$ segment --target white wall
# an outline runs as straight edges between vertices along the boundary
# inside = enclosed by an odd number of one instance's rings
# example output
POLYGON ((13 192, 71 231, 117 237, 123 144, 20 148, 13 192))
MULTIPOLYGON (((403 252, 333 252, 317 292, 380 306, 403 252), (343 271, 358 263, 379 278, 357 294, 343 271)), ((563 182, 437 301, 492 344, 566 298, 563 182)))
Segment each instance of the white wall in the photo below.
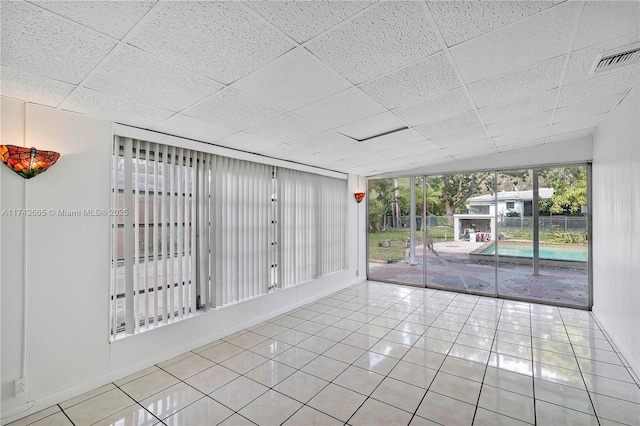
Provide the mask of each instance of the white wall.
MULTIPOLYGON (((21 362, 22 358, 20 352, 15 356, 5 356, 5 348, 15 348, 19 352, 22 344, 23 315, 22 304, 22 285, 12 283, 19 283, 23 282, 22 254, 24 247, 23 229, 22 224, 24 219, 20 217, 3 215, 0 222, 0 253, 1 291, 0 295, 1 305, 1 330, 0 334, 2 351, 0 376, 2 381, 0 391, 1 396, 13 393, 13 383, 9 381, 19 377, 22 367, 21 362)), ((0 143, 22 146, 23 142, 23 135, 24 109, 22 103, 13 101, 2 102, 1 110, 0 143)), ((24 208, 24 186, 21 178, 0 163, 0 209, 9 209, 24 208)))
MULTIPOLYGON (((365 278, 364 260, 360 266, 360 275, 356 277, 356 223, 360 223, 360 258, 364 259, 365 209, 354 202, 349 203, 350 232, 350 269, 302 285, 243 302, 154 330, 109 343, 109 217, 32 217, 28 219, 28 306, 27 397, 14 398, 13 382, 22 375, 22 330, 24 279, 22 272, 24 217, 1 217, 1 315, 2 325, 1 348, 1 382, 2 424, 27 415, 169 358, 365 278)), ((59 162, 42 175, 29 180, 29 207, 33 209, 109 209, 110 172, 110 149, 113 137, 113 123, 106 121, 34 105, 26 107, 24 103, 2 98, 2 142, 23 146, 23 128, 27 130, 24 145, 61 152, 59 162)), ((25 180, 2 165, 0 171, 0 209, 24 208, 25 180)), ((349 186, 354 192, 363 179, 350 176, 349 186)))
MULTIPOLYGON (((44 217, 2 217, 2 416, 29 401, 38 400, 108 372, 108 342, 104 334, 104 322, 107 317, 109 218, 81 217, 59 217, 48 215, 44 217), (19 399, 13 398, 13 381, 22 375, 22 330, 24 282, 22 271, 24 258, 22 249, 25 220, 28 221, 27 258, 28 275, 27 396, 19 399)), ((111 123, 41 107, 2 99, 2 142, 57 151, 62 154, 58 163, 42 175, 27 181, 4 166, 0 167, 2 183, 1 209, 25 208, 23 193, 27 184, 29 193, 26 206, 33 209, 109 208, 109 160, 111 133, 111 123), (25 128, 25 140, 17 136, 25 128)))
POLYGON ((637 82, 624 99, 610 114, 594 135, 592 202, 593 208, 593 248, 594 312, 636 373, 640 375, 640 98, 640 90, 637 82))

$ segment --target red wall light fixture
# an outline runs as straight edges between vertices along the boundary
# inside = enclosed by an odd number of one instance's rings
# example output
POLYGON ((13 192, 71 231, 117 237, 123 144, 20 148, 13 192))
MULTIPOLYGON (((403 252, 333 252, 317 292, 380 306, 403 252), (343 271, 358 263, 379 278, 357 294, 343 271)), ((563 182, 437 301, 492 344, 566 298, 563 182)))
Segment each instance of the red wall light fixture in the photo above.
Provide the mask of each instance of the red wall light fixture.
POLYGON ((355 192, 354 195, 355 199, 357 202, 358 203, 362 202, 365 196, 365 193, 363 192, 355 192))
POLYGON ((12 145, 0 145, 0 160, 12 170, 24 178, 29 179, 45 171, 54 164, 60 157, 59 153, 52 151, 39 150, 34 147, 30 148, 26 148, 12 145))

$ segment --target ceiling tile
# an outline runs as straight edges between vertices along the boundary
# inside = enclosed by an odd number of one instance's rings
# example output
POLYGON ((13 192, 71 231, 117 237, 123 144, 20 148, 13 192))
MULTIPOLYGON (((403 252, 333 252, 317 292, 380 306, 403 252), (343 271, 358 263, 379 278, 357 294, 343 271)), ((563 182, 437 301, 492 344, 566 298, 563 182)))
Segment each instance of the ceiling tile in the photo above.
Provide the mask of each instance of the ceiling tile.
POLYGON ((177 114, 164 121, 150 128, 156 131, 211 143, 219 139, 231 135, 237 131, 231 129, 182 115, 177 114))
POLYGON ((564 57, 558 57, 523 69, 469 85, 469 90, 478 107, 481 108, 490 105, 512 101, 539 93, 554 88, 558 86, 565 59, 564 57))
POLYGON ((547 126, 539 127, 534 129, 530 129, 493 138, 493 141, 498 149, 503 146, 512 144, 516 143, 520 143, 533 140, 547 137, 551 126, 547 126))
POLYGON ((559 108, 555 112, 554 119, 554 123, 558 123, 592 115, 596 115, 609 112, 613 108, 615 107, 622 97, 621 93, 609 96, 594 98, 581 103, 559 108))
POLYGON ((290 143, 290 145, 300 149, 305 149, 317 153, 322 152, 326 152, 339 149, 354 143, 353 139, 347 137, 331 131, 328 131, 318 135, 290 143))
POLYGON ((582 117, 574 120, 562 122, 562 123, 552 125, 550 135, 555 135, 572 132, 580 130, 584 130, 593 128, 597 126, 606 118, 607 114, 600 114, 594 116, 582 117))
POLYGON ((384 173, 395 173, 393 172, 399 173, 410 168, 414 167, 414 164, 409 163, 399 159, 397 163, 390 167, 382 168, 377 172, 384 173))
POLYGON ((490 33, 452 47, 450 51, 461 74, 467 84, 516 70, 566 53, 571 35, 572 26, 568 24, 574 20, 575 15, 579 9, 579 4, 572 2, 565 2, 519 22, 497 30, 490 33))
POLYGON ((18 71, 5 67, 1 67, 1 90, 2 96, 23 100, 29 102, 53 107, 57 107, 72 91, 76 86, 36 75, 18 71))
POLYGON ((382 136, 362 142, 363 143, 377 150, 384 151, 399 149, 412 145, 420 143, 428 143, 423 136, 412 129, 407 129, 405 130, 382 136))
POLYGON ((539 12, 558 3, 549 1, 522 2, 518 1, 481 1, 476 2, 470 1, 435 1, 427 3, 447 45, 451 46, 504 26, 539 12))
POLYGON ((377 152, 368 153, 364 155, 360 156, 362 160, 362 164, 371 164, 381 162, 386 160, 390 158, 396 158, 398 157, 387 152, 375 151, 377 152))
POLYGON ((446 57, 443 53, 439 53, 424 60, 367 83, 360 86, 363 91, 389 109, 405 106, 452 90, 462 86, 454 70, 446 57))
POLYGON ((561 89, 558 107, 568 106, 573 104, 585 102, 597 98, 622 93, 627 91, 637 79, 640 69, 637 67, 625 68, 624 70, 589 79, 581 82, 566 86, 561 89))
POLYGON ((404 160, 390 158, 378 163, 372 163, 371 166, 375 168, 378 172, 383 173, 395 171, 405 169, 411 166, 411 164, 404 160))
POLYGON ((314 124, 293 115, 289 114, 279 117, 267 122, 258 125, 247 130, 246 132, 251 134, 283 143, 285 143, 300 139, 307 138, 325 131, 323 127, 314 124))
POLYGON ((297 162, 305 163, 305 159, 312 154, 312 153, 307 150, 299 148, 286 144, 282 144, 265 150, 260 154, 274 158, 279 158, 285 160, 297 162))
MULTIPOLYGON (((608 51, 626 46, 632 43, 640 41, 640 33, 636 33, 631 35, 626 36, 580 50, 574 51, 571 55, 569 63, 563 84, 566 85, 589 79, 595 77, 590 72, 596 61, 599 55, 608 51)), ((621 70, 619 68, 609 72, 616 72, 621 70)), ((605 75, 605 73, 600 73, 597 75, 605 75)), ((634 66, 629 64, 629 67, 634 66)))
POLYGON ((176 112, 180 111, 214 93, 224 87, 219 83, 154 58, 139 50, 126 45, 112 54, 106 63, 84 83, 86 87, 112 95, 137 102, 176 112))
POLYGON ((532 115, 541 112, 554 109, 556 99, 558 92, 557 88, 534 95, 530 97, 509 102, 493 105, 478 110, 485 124, 491 124, 503 121, 510 120, 532 115))
POLYGON ((357 88, 352 88, 299 109, 295 111, 295 114, 328 128, 333 128, 365 118, 386 111, 383 107, 357 88))
POLYGON ((399 153, 399 158, 411 157, 415 157, 417 162, 420 157, 427 153, 431 155, 435 150, 440 152, 440 148, 439 148, 430 142, 426 140, 421 141, 416 143, 412 143, 405 146, 399 153))
POLYGON ((315 39, 307 46, 311 52, 352 82, 356 84, 369 80, 416 61, 441 50, 436 35, 428 25, 424 11, 418 2, 381 2, 347 23, 315 39))
POLYGON ((74 84, 80 83, 110 51, 116 44, 116 40, 25 2, 8 2, 2 1, 1 6, 2 18, 1 37, 2 65, 15 69, 74 84))
POLYGON ((404 107, 396 109, 392 112, 408 125, 413 126, 440 121, 453 116, 472 110, 473 108, 464 90, 460 88, 444 94, 436 96, 420 102, 404 107))
POLYGON ((439 150, 437 151, 432 151, 426 154, 418 156, 415 156, 413 160, 409 159, 405 157, 402 157, 399 159, 407 161, 412 164, 412 168, 428 166, 431 165, 446 162, 452 160, 450 156, 439 150))
POLYGON ((438 122, 427 124, 416 127, 416 130, 430 140, 441 138, 454 135, 466 130, 482 126, 482 124, 473 110, 469 112, 438 122))
POLYGON ((183 114, 201 120, 237 130, 244 130, 266 121, 282 115, 281 111, 261 103, 228 88, 214 94, 203 102, 192 107, 184 111, 183 114))
POLYGON ((399 120, 396 116, 389 112, 385 112, 365 119, 336 128, 335 131, 357 140, 361 140, 380 134, 395 130, 401 128, 406 127, 404 123, 399 120))
POLYGON ((484 139, 473 143, 456 145, 449 147, 443 149, 444 153, 451 156, 457 160, 488 155, 496 152, 490 140, 484 139))
POLYGON ((352 157, 338 161, 333 165, 335 170, 348 169, 355 167, 359 167, 367 164, 367 162, 363 160, 361 156, 352 156, 352 157))
POLYGON ((443 148, 456 145, 475 142, 486 139, 489 137, 483 127, 475 127, 477 128, 468 129, 450 136, 443 137, 431 140, 430 142, 435 146, 439 148, 443 148))
POLYGON ((120 39, 124 37, 133 27, 151 8, 156 3, 153 1, 38 1, 36 4, 57 14, 101 32, 115 38, 120 39))
POLYGON ((356 143, 343 146, 329 152, 334 152, 341 156, 341 159, 347 159, 362 158, 370 154, 378 153, 378 150, 365 144, 361 142, 356 142, 356 143))
POLYGON ((131 44, 172 62, 180 64, 200 74, 224 83, 229 84, 276 58, 295 47, 295 43, 251 12, 246 5, 239 2, 179 2, 169 1, 160 3, 154 10, 153 16, 133 34, 130 40, 131 44))
POLYGON ((316 166, 325 168, 334 169, 336 164, 343 160, 344 156, 338 153, 334 152, 323 152, 321 153, 313 153, 306 157, 305 158, 305 163, 316 166))
POLYGON ((161 109, 136 103, 128 100, 115 97, 88 89, 82 88, 75 92, 63 102, 60 109, 86 114, 95 117, 110 120, 118 123, 130 125, 143 128, 149 128, 170 117, 173 113, 161 109))
POLYGON ((337 1, 331 2, 301 1, 250 1, 246 3, 269 22, 299 43, 303 43, 329 29, 374 3, 369 1, 337 1))
POLYGON ((493 124, 487 126, 488 132, 494 137, 520 132, 525 130, 532 129, 539 127, 547 126, 551 123, 552 111, 550 110, 542 113, 538 113, 533 115, 512 120, 509 120, 493 124))
POLYGON ((333 164, 331 170, 337 171, 343 173, 351 173, 356 174, 362 176, 366 176, 364 175, 359 173, 355 173, 351 170, 362 167, 360 166, 362 165, 352 165, 348 164, 344 161, 338 161, 333 164))
POLYGON ((512 142, 505 145, 498 145, 498 152, 504 152, 522 149, 527 147, 543 145, 547 142, 547 136, 535 139, 522 141, 510 141, 512 142))
POLYGON ((364 166, 356 167, 352 167, 348 169, 348 172, 356 175, 363 176, 373 176, 376 171, 377 170, 370 165, 362 165, 364 166))
POLYGON ((230 136, 217 140, 215 145, 219 145, 243 151, 255 153, 261 153, 282 145, 279 143, 242 132, 238 132, 230 136))
POLYGON ((589 128, 571 132, 560 134, 553 135, 548 138, 548 143, 554 143, 582 137, 591 135, 595 129, 595 127, 591 127, 593 128, 589 128))
POLYGON ((640 32, 640 3, 636 1, 587 1, 585 4, 580 24, 574 45, 574 49, 578 49, 596 44, 628 34, 640 32))
POLYGON ((291 111, 339 92, 353 86, 347 80, 341 77, 303 48, 298 48, 286 54, 236 82, 231 87, 236 89, 264 102, 286 110, 291 111))
POLYGON ((400 160, 405 161, 410 164, 412 168, 422 165, 426 162, 431 161, 435 158, 440 159, 450 157, 439 150, 435 151, 431 151, 424 153, 420 155, 412 154, 414 155, 405 155, 398 158, 400 160))

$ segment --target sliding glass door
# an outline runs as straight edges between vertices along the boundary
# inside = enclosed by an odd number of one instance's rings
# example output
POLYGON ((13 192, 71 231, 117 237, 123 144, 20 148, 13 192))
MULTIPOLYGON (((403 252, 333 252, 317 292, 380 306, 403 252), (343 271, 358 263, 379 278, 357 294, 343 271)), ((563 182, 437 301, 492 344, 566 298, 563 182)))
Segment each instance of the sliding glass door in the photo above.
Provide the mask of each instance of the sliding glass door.
POLYGON ((498 200, 499 212, 498 227, 499 231, 498 254, 498 293, 502 296, 581 307, 589 307, 588 242, 589 229, 588 224, 587 176, 588 171, 586 166, 556 167, 526 171, 532 179, 516 193, 498 200), (510 203, 515 203, 515 210, 510 210, 510 203))
POLYGON ((456 291, 580 307, 590 307, 589 271, 588 169, 586 165, 482 172, 377 180, 369 180, 369 279, 425 286, 456 291))
POLYGON ((495 295, 495 267, 491 263, 476 261, 475 255, 484 251, 495 238, 495 216, 492 209, 495 178, 495 172, 479 172, 473 173, 432 176, 426 177, 427 197, 427 230, 426 271, 427 285, 435 287, 475 293, 495 295))
MULTIPOLYGON (((532 280, 533 272, 534 234, 534 221, 533 208, 535 195, 532 169, 510 171, 510 175, 522 177, 517 182, 510 185, 505 185, 497 192, 496 203, 498 237, 496 242, 486 254, 496 258, 498 285, 498 293, 504 296, 516 298, 529 298, 533 292, 532 280)), ((546 194, 543 189, 542 194, 546 194)))
POLYGON ((412 178, 382 179, 369 182, 368 209, 368 241, 369 279, 398 282, 422 286, 424 281, 423 272, 423 195, 424 177, 412 178))

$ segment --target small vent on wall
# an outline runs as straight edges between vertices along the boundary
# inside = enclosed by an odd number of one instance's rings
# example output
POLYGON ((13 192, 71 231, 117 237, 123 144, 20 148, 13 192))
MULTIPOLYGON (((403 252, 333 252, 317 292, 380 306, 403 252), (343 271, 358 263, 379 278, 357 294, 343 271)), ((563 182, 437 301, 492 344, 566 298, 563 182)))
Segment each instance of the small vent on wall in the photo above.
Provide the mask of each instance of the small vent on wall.
POLYGON ((634 43, 634 44, 626 46, 622 48, 600 54, 597 59, 590 73, 598 73, 640 62, 640 43, 634 43))

